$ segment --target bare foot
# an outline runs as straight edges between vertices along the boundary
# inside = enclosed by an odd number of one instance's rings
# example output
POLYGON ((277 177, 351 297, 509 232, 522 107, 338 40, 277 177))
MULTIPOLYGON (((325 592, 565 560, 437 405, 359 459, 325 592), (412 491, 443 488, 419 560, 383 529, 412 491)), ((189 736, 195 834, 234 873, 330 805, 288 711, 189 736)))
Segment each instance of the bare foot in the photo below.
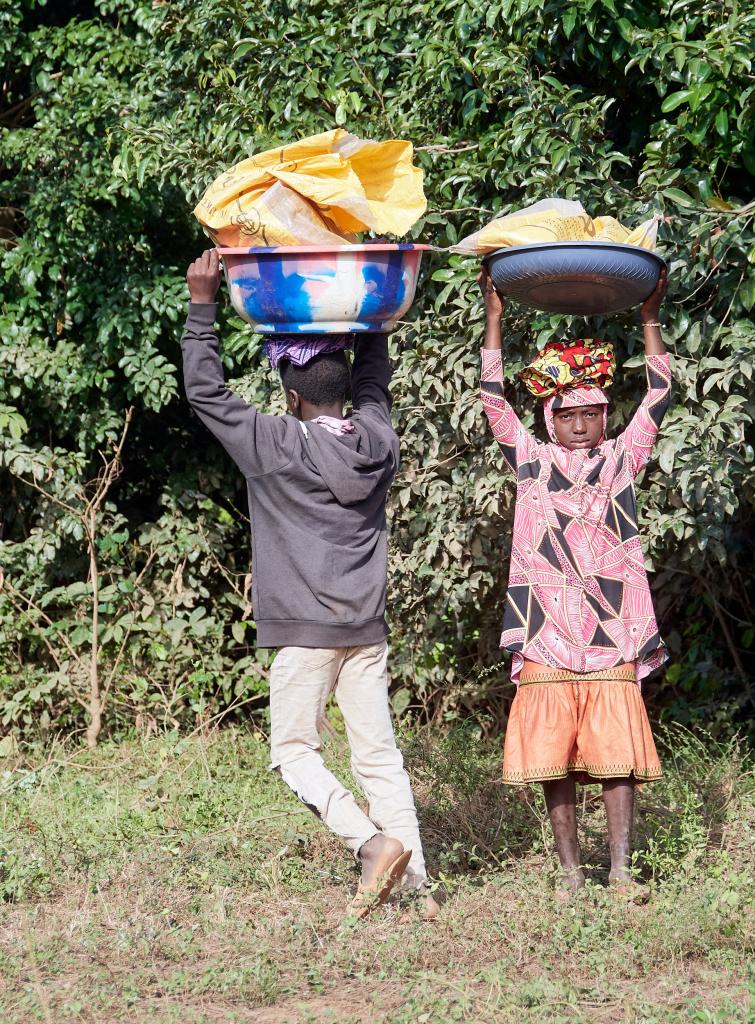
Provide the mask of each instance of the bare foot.
POLYGON ((572 896, 578 891, 584 888, 586 883, 585 877, 581 867, 576 867, 572 868, 563 868, 556 889, 556 898, 562 901, 568 900, 572 896))
POLYGON ((619 875, 610 874, 609 879, 609 884, 610 890, 618 896, 637 904, 643 904, 648 902, 650 898, 650 891, 649 887, 632 879, 626 872, 628 877, 624 877, 623 873, 619 875))
MULTIPOLYGON (((429 922, 435 919, 440 912, 440 906, 432 894, 428 880, 416 874, 412 871, 407 871, 402 882, 401 891, 412 899, 417 914, 421 920, 429 922)), ((409 908, 400 918, 401 923, 410 923, 414 915, 409 908)))
POLYGON ((403 853, 403 845, 397 840, 378 833, 361 846, 358 854, 361 866, 361 889, 369 890, 375 887, 378 877, 385 869, 391 863, 403 853))
POLYGON ((628 865, 628 857, 625 862, 617 866, 612 865, 609 875, 609 884, 612 886, 630 885, 635 884, 632 879, 631 870, 628 865))
POLYGON ((440 906, 431 893, 427 893, 421 900, 419 912, 422 919, 429 922, 435 919, 440 912, 440 906))
POLYGON ((379 833, 362 845, 358 854, 362 867, 362 875, 357 894, 348 907, 348 915, 364 918, 385 901, 406 870, 411 854, 411 850, 405 850, 402 844, 397 840, 379 833))

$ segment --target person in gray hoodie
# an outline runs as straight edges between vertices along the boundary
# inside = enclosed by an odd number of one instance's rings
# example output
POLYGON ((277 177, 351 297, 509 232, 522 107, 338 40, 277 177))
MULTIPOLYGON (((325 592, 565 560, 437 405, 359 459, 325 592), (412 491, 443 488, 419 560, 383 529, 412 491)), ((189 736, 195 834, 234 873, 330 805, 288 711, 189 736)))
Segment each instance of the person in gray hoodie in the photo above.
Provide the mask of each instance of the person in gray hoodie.
POLYGON ((190 303, 182 341, 184 384, 190 406, 235 462, 246 479, 252 528, 253 610, 258 646, 278 649, 270 673, 271 763, 288 785, 350 847, 361 867, 361 883, 350 912, 362 917, 386 898, 398 880, 422 894, 424 917, 434 916, 438 909, 429 891, 410 782, 394 737, 388 704, 386 599, 387 565, 386 497, 399 463, 399 442, 391 423, 390 368, 385 334, 357 336, 351 373, 343 351, 317 356, 302 367, 283 362, 281 375, 289 413, 284 416, 263 414, 226 387, 215 326, 220 270, 217 250, 208 250, 188 267, 190 303), (327 700, 333 692, 341 710, 352 754, 352 771, 368 800, 368 815, 322 762, 320 736, 327 700), (353 411, 344 419, 344 405, 350 384, 353 411))

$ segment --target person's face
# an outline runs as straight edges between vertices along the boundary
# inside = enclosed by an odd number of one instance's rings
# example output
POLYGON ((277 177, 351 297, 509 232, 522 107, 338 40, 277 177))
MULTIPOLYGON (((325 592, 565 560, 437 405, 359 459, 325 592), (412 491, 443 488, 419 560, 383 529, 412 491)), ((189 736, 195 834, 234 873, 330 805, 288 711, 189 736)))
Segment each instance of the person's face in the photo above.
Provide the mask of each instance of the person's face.
POLYGON ((554 411, 553 417, 554 432, 560 444, 569 450, 590 449, 597 446, 603 436, 603 406, 595 405, 571 407, 554 411))

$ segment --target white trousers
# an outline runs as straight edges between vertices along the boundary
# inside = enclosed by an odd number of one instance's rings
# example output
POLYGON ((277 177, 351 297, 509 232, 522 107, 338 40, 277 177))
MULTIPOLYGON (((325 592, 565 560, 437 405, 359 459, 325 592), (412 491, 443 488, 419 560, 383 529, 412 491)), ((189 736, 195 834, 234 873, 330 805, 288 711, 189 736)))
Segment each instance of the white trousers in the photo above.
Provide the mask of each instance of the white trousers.
POLYGON ((401 754, 396 745, 388 704, 387 646, 384 642, 375 645, 329 649, 283 647, 276 656, 270 670, 271 767, 278 770, 286 783, 356 855, 363 844, 379 832, 398 839, 413 854, 408 868, 423 879, 426 874, 413 796, 401 754), (343 716, 350 748, 352 772, 368 801, 369 816, 362 811, 353 796, 325 766, 321 754, 321 728, 328 699, 333 692, 343 716))

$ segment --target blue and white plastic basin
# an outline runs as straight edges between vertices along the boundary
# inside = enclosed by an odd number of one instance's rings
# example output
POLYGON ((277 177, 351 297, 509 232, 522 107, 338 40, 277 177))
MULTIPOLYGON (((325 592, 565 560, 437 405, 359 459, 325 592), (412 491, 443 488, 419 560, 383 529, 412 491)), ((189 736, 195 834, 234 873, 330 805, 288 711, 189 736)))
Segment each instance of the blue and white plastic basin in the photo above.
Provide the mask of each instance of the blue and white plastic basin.
POLYGON ((432 247, 428 245, 378 243, 325 247, 307 246, 285 247, 219 248, 232 303, 238 314, 260 333, 310 333, 389 332, 408 310, 414 298, 422 253, 432 247))

